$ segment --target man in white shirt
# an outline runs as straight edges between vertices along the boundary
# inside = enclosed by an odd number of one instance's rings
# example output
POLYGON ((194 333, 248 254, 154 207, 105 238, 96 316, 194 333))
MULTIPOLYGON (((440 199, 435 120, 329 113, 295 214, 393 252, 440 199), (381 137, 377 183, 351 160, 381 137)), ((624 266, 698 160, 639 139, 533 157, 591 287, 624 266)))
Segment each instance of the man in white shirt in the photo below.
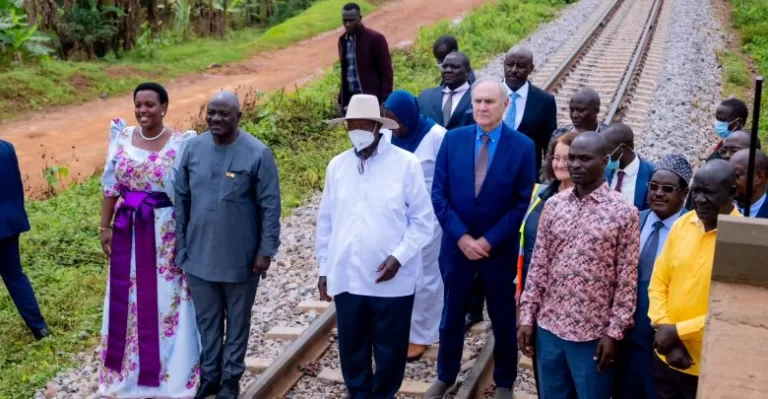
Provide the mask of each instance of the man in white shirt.
POLYGON ((421 250, 432 238, 434 214, 419 160, 416 156, 382 139, 381 129, 397 129, 399 124, 390 119, 381 117, 377 97, 369 95, 354 95, 344 118, 330 121, 334 123, 346 122, 348 133, 354 147, 334 157, 327 167, 325 186, 319 210, 317 226, 316 253, 320 269, 318 287, 322 299, 336 303, 340 360, 345 383, 352 399, 393 398, 401 385, 404 374, 409 341, 410 324, 416 285, 422 274, 421 250), (376 372, 372 371, 371 356, 376 362, 376 372))
POLYGON ((605 178, 611 189, 621 193, 627 203, 635 205, 640 212, 649 208, 647 186, 651 175, 655 169, 654 165, 638 156, 634 150, 634 134, 630 127, 622 123, 613 123, 600 132, 607 141, 610 158, 605 170, 605 178))
POLYGON ((746 196, 747 176, 749 157, 749 149, 743 149, 733 154, 729 161, 734 168, 737 191, 734 198, 735 204, 743 215, 749 202, 750 210, 749 218, 768 218, 768 201, 766 201, 768 188, 768 156, 762 151, 757 149, 755 153, 755 164, 752 197, 748 201, 746 196))

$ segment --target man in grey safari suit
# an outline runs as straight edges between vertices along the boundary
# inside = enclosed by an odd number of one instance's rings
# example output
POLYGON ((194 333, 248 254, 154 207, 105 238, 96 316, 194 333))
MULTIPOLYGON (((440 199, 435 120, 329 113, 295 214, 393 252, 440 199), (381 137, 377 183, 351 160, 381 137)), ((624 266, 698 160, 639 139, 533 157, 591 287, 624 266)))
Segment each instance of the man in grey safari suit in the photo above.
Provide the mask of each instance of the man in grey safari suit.
POLYGON ((193 301, 202 342, 201 367, 203 373, 196 399, 216 394, 216 399, 236 399, 239 392, 239 381, 245 369, 245 358, 250 326, 250 317, 259 278, 264 277, 279 246, 280 218, 281 208, 277 168, 271 151, 259 140, 238 128, 241 115, 238 97, 230 92, 220 92, 213 97, 207 108, 209 131, 191 139, 181 161, 175 182, 177 231, 177 264, 187 273, 187 282, 193 301), (226 341, 222 338, 226 319, 226 341))

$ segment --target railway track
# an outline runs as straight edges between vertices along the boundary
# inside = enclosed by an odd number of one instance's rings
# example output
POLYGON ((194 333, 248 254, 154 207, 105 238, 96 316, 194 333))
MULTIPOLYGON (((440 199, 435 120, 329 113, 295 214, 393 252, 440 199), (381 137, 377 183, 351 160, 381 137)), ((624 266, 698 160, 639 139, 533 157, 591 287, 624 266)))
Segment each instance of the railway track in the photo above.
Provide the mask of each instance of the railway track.
MULTIPOLYGON (((593 87, 602 98, 601 115, 606 123, 622 120, 629 124, 641 139, 647 113, 651 106, 656 79, 660 72, 669 16, 669 7, 664 8, 664 0, 613 0, 605 2, 573 37, 552 58, 543 68, 532 76, 533 83, 555 94, 558 107, 558 123, 569 124, 568 103, 572 95, 583 87, 593 87)), ((318 361, 336 340, 335 325, 337 313, 333 304, 312 301, 300 303, 295 312, 314 313, 320 314, 307 327, 274 327, 264 338, 291 342, 276 359, 248 358, 246 362, 249 371, 260 376, 239 395, 244 399, 262 399, 283 398, 301 378, 316 378, 330 382, 342 382, 340 370, 319 367, 318 361)), ((454 397, 459 399, 482 398, 492 395, 493 337, 489 332, 487 323, 475 327, 467 336, 476 339, 486 335, 485 344, 473 357, 465 347, 465 356, 462 368, 467 374, 454 397)), ((405 380, 399 394, 419 397, 431 383, 405 380)), ((428 362, 436 360, 437 349, 436 344, 423 356, 428 362)), ((530 359, 521 358, 521 366, 530 368, 530 359)))

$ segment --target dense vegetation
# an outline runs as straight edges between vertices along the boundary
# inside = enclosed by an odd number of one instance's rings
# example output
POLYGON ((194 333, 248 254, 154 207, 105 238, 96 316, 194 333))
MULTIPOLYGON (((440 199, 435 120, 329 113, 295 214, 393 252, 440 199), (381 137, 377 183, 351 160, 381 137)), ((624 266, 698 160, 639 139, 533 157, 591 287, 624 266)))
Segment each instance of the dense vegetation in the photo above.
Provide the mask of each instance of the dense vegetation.
MULTIPOLYGON (((725 57, 720 56, 725 68, 725 81, 726 87, 733 87, 732 91, 738 93, 751 93, 754 84, 747 65, 740 56, 745 55, 753 60, 757 71, 764 76, 768 76, 768 0, 728 0, 732 7, 732 16, 733 28, 740 34, 741 46, 741 54, 727 53, 725 57)), ((760 120, 760 132, 764 142, 768 137, 768 91, 764 89, 760 120)), ((749 105, 751 114, 752 108, 752 99, 743 97, 749 105)))
MULTIPOLYGON (((105 261, 99 250, 98 228, 100 193, 98 181, 94 178, 49 200, 29 203, 28 208, 34 229, 23 237, 23 262, 37 292, 43 311, 55 336, 41 342, 34 342, 22 323, 4 289, 0 288, 0 361, 0 397, 28 398, 34 389, 42 387, 56 372, 75 365, 73 354, 92 349, 98 335, 105 282, 105 261)), ((333 116, 335 95, 338 88, 338 65, 322 78, 292 94, 279 92, 266 95, 250 93, 243 127, 270 145, 275 153, 281 176, 284 213, 289 212, 322 186, 325 167, 332 156, 348 147, 346 135, 338 130, 330 130, 323 121, 333 116)), ((394 51, 395 87, 417 92, 438 83, 439 79, 431 53, 431 44, 439 35, 449 33, 456 35, 463 50, 469 54, 476 69, 480 68, 492 57, 505 50, 529 34, 541 23, 553 18, 564 0, 501 0, 472 10, 458 26, 446 21, 422 30, 411 49, 394 51)))
MULTIPOLYGON (((55 52, 38 60, 29 61, 32 50, 45 52, 54 41, 48 36, 41 34, 25 15, 22 7, 10 6, 9 0, 0 0, 0 28, 9 24, 3 21, 13 15, 16 21, 9 34, 23 38, 31 31, 35 32, 27 41, 17 40, 20 45, 3 45, 5 30, 0 35, 0 94, 0 121, 15 117, 20 111, 41 109, 46 106, 69 104, 127 92, 146 79, 166 81, 176 77, 207 69, 212 64, 223 64, 244 59, 257 53, 277 49, 339 26, 339 10, 348 0, 282 0, 277 2, 277 13, 270 21, 278 21, 298 11, 300 6, 312 5, 299 15, 266 29, 256 26, 229 30, 223 39, 218 35, 184 34, 185 29, 167 28, 153 36, 150 30, 145 30, 132 50, 109 54, 105 58, 88 61, 64 61, 55 52)), ((358 1, 365 14, 375 9, 368 0, 358 1)), ((176 5, 189 0, 174 0, 176 5)), ((104 27, 100 25, 89 29, 98 30, 104 27)))

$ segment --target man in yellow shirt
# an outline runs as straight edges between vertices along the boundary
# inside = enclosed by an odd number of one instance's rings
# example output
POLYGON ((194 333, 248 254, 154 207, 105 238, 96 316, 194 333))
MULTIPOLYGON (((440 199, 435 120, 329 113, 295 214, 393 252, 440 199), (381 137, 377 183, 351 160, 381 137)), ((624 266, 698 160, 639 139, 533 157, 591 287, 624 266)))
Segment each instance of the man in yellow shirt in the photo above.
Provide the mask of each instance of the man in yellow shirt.
POLYGON ((734 168, 725 160, 713 160, 703 165, 694 176, 691 191, 695 211, 682 216, 673 226, 664 247, 655 264, 649 288, 650 305, 648 315, 655 330, 654 347, 658 355, 654 360, 654 380, 659 399, 695 399, 701 360, 703 333, 707 311, 717 229, 718 215, 741 216, 733 204, 735 189, 734 168))

